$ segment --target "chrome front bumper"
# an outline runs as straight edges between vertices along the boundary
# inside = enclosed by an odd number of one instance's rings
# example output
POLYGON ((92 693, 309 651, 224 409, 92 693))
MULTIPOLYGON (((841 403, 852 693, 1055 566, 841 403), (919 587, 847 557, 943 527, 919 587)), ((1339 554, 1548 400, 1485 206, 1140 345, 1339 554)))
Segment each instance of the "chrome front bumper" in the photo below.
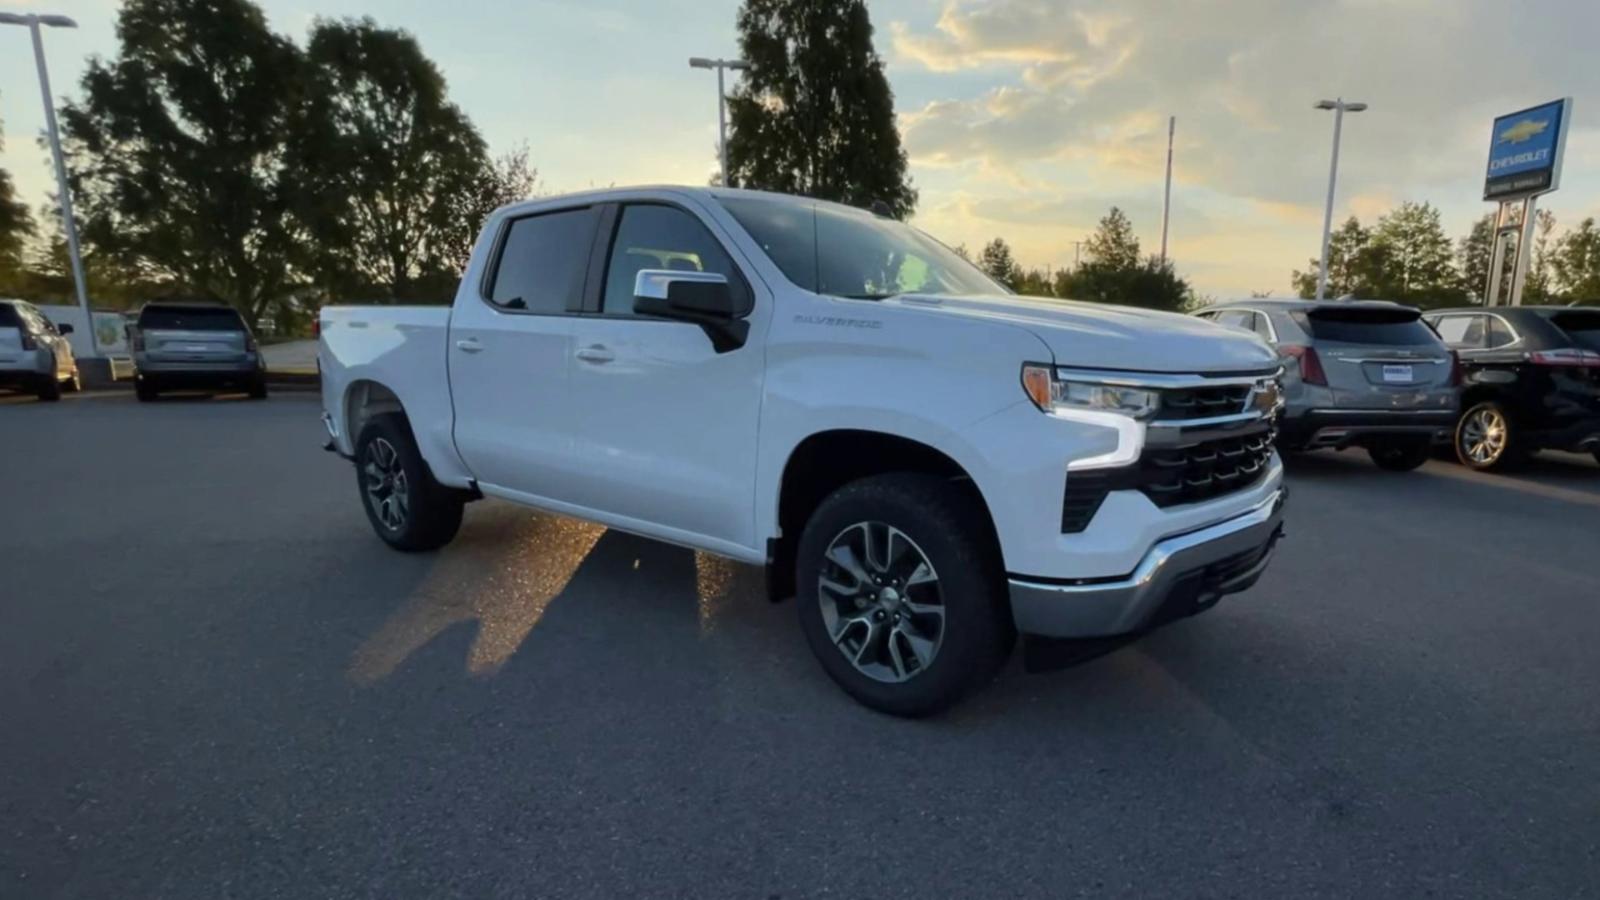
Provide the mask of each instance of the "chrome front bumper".
POLYGON ((1207 608, 1223 595, 1249 589, 1265 570, 1281 532, 1286 489, 1280 488, 1251 510, 1223 522, 1157 542, 1132 573, 1124 577, 1058 582, 1038 581, 1015 575, 1008 582, 1016 629, 1026 634, 1063 638, 1101 637, 1135 632, 1207 608))

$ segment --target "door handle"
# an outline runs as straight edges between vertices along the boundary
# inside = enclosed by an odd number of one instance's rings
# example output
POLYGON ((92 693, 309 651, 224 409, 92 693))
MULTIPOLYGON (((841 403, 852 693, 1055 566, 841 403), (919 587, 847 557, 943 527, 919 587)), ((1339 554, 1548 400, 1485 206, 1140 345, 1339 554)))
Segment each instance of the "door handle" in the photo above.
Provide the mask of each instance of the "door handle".
POLYGON ((615 359, 614 353, 604 346, 595 345, 580 349, 575 354, 576 358, 582 361, 597 364, 609 363, 615 359))
POLYGON ((477 339, 469 338, 457 340, 454 345, 460 350, 469 353, 476 353, 480 352, 485 348, 477 339))

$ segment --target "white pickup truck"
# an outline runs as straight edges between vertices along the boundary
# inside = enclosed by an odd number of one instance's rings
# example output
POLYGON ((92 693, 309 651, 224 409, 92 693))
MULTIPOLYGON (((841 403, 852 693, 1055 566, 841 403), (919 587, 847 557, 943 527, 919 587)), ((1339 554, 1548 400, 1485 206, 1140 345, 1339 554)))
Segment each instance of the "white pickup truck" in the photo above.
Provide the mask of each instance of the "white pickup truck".
POLYGON ((319 359, 329 448, 354 461, 361 499, 377 535, 401 551, 435 550, 455 536, 466 501, 488 496, 767 567, 777 597, 794 590, 803 632, 826 672, 861 703, 901 716, 934 713, 994 675, 1021 633, 1060 638, 1127 636, 1201 610, 1257 581, 1282 530, 1282 466, 1271 444, 1279 397, 1277 356, 1255 337, 1181 315, 1014 296, 949 249, 909 226, 856 209, 797 197, 737 190, 669 187, 598 191, 501 208, 486 221, 452 308, 331 307, 321 310, 319 359))

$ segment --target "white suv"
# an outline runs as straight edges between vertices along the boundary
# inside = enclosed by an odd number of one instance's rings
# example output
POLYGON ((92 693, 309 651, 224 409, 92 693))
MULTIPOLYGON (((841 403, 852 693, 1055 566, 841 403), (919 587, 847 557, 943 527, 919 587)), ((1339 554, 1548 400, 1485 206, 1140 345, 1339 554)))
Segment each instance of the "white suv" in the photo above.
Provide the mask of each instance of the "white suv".
POLYGON ((802 628, 827 673, 859 701, 894 714, 929 714, 995 673, 1021 632, 1071 639, 1133 634, 1202 609, 1257 580, 1280 532, 1283 472, 1272 445, 1280 362, 1261 341, 1179 314, 1017 297, 939 243, 902 223, 836 204, 774 194, 703 188, 643 188, 588 193, 505 207, 487 220, 452 308, 331 307, 321 310, 319 356, 329 448, 355 460, 359 494, 376 533, 399 550, 433 550, 454 536, 466 500, 490 496, 768 567, 775 594, 797 596, 802 628))
POLYGON ((55 325, 36 307, 26 301, 0 299, 0 386, 18 388, 34 393, 43 401, 59 401, 63 389, 76 392, 80 387, 79 371, 70 344, 65 335, 73 332, 70 324, 55 325))

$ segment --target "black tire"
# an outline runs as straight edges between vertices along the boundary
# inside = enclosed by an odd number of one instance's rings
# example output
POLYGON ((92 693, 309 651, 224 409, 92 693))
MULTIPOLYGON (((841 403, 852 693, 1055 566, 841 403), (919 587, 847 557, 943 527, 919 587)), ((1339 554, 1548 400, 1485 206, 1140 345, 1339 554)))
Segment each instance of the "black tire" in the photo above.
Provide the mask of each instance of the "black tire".
POLYGON ((36 396, 41 402, 56 402, 60 400, 62 392, 60 382, 52 371, 50 375, 42 376, 37 385, 36 396))
MULTIPOLYGON (((893 474, 864 479, 844 486, 825 499, 811 515, 797 548, 796 597, 802 631, 826 673, 859 703, 894 716, 917 717, 938 713, 995 676, 1017 641, 1010 613, 1003 567, 984 511, 968 489, 937 476, 893 474), (941 609, 941 632, 929 662, 898 682, 881 681, 857 668, 830 634, 822 605, 830 602, 843 618, 882 617, 879 612, 859 613, 861 607, 835 593, 823 594, 824 572, 836 577, 843 570, 827 560, 830 547, 852 530, 875 525, 893 527, 934 570, 936 595, 918 594, 920 604, 935 596, 941 609)), ((872 656, 886 661, 888 650, 881 633, 858 621, 884 650, 872 656)), ((900 578, 899 588, 909 602, 912 579, 900 578)), ((892 630, 886 640, 896 641, 892 630)))
POLYGON ((1396 472, 1408 472, 1416 469, 1429 460, 1432 454, 1431 438, 1419 439, 1393 439, 1371 445, 1367 450, 1374 464, 1380 469, 1396 472))
POLYGON ((1516 424, 1508 408, 1496 401, 1485 401, 1474 405, 1465 411, 1459 420, 1453 436, 1453 447, 1461 464, 1476 471, 1491 471, 1500 470, 1513 466, 1527 456, 1521 445, 1516 424), (1480 415, 1497 417, 1503 432, 1497 452, 1474 454, 1471 437, 1473 425, 1480 415))
POLYGON ((436 483, 417 448, 407 421, 399 413, 373 417, 362 429, 355 448, 357 485, 363 508, 375 532, 389 545, 404 552, 423 552, 435 550, 450 542, 460 527, 465 499, 462 493, 436 483), (374 465, 387 479, 387 493, 377 484, 382 479, 372 473, 374 465), (379 493, 390 499, 391 504, 385 512, 379 493), (403 484, 393 477, 396 472, 403 475, 403 484), (387 460, 390 452, 394 454, 392 463, 387 460))
POLYGON ((82 389, 81 374, 75 369, 69 379, 64 382, 63 389, 69 393, 80 393, 82 389))
POLYGON ((136 396, 139 402, 150 402, 154 401, 158 398, 159 392, 154 385, 148 379, 142 378, 136 378, 135 385, 135 390, 136 396))
POLYGON ((248 398, 258 400, 268 398, 268 389, 266 381, 264 377, 258 377, 249 383, 247 390, 248 398))

